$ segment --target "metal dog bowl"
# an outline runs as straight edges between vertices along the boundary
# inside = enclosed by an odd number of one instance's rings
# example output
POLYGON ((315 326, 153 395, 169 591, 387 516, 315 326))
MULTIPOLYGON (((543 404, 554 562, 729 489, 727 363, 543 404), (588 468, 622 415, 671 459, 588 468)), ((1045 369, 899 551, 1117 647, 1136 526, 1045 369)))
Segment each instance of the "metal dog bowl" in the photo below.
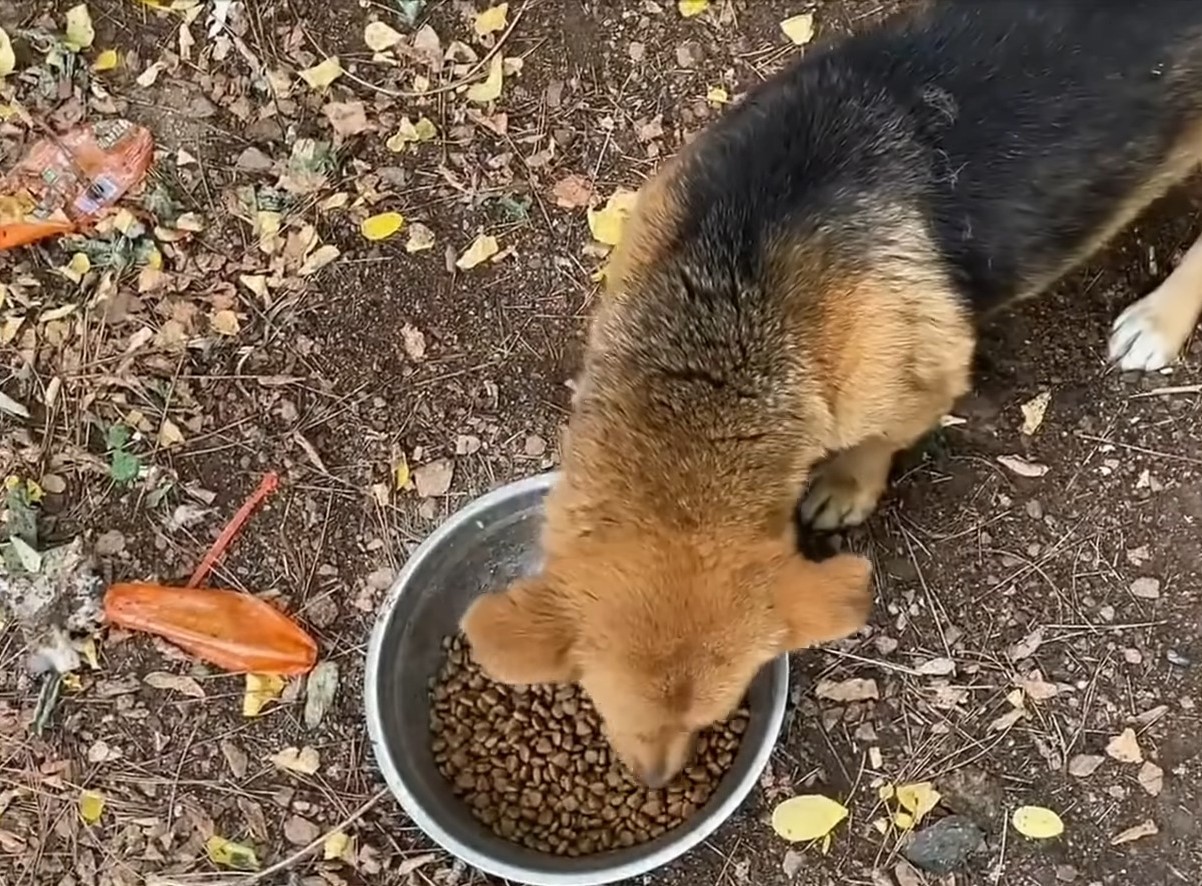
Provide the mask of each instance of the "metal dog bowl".
POLYGON ((706 805, 681 826, 642 845, 576 858, 545 855, 499 838, 476 820, 437 770, 429 747, 427 686, 441 663, 441 638, 455 632, 462 613, 477 594, 497 589, 537 568, 543 497, 556 478, 552 473, 522 480, 486 494, 455 514, 420 545, 397 578, 372 633, 366 663, 365 687, 367 724, 377 763, 390 788, 415 824, 444 849, 483 872, 530 886, 596 886, 644 874, 677 858, 710 836, 738 807, 758 781, 781 728, 788 692, 788 658, 781 656, 756 677, 749 694, 750 720, 734 762, 706 805))

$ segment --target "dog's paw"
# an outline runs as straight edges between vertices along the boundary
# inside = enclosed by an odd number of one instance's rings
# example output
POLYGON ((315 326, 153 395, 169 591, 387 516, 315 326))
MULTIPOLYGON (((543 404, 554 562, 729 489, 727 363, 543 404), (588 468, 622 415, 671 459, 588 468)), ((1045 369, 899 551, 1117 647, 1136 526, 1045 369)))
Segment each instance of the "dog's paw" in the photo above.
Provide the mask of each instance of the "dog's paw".
POLYGON ((828 531, 860 525, 872 514, 885 488, 884 480, 870 479, 841 469, 837 458, 816 473, 800 506, 800 514, 803 522, 816 530, 828 531))
POLYGON ((1153 372, 1164 368, 1174 362, 1185 342, 1164 322, 1158 301, 1153 294, 1133 303, 1114 321, 1109 342, 1109 357, 1122 371, 1136 371, 1153 372))

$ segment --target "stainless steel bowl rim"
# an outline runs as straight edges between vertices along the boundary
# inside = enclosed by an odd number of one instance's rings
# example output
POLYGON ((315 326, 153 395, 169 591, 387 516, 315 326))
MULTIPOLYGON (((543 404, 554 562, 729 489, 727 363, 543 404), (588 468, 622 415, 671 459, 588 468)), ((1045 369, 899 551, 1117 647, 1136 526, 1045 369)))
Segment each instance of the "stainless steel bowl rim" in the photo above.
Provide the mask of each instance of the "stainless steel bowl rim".
POLYGON ((597 886, 643 875, 674 860, 705 840, 730 817, 754 787, 766 765, 777 740, 784 717, 788 693, 788 658, 780 655, 771 665, 773 686, 772 708, 768 713, 771 726, 739 784, 717 808, 705 809, 705 820, 680 839, 643 856, 616 864, 604 870, 584 873, 538 871, 496 859, 465 844, 430 815, 409 790, 388 749, 382 726, 377 678, 381 670, 385 629, 398 598, 407 590, 410 576, 419 570, 424 560, 436 553, 444 539, 461 526, 512 497, 553 486, 559 473, 547 473, 518 480, 483 495, 450 516, 418 546, 394 581, 374 625, 367 653, 365 675, 365 703, 368 732, 377 764, 386 783, 412 821, 443 849, 484 873, 531 886, 597 886))

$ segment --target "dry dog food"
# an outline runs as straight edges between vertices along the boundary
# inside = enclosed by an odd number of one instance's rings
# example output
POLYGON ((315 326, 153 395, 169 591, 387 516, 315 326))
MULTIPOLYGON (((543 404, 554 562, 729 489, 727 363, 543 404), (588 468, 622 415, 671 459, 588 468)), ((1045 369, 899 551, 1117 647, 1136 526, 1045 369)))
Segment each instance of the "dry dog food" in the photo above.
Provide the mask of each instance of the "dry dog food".
POLYGON ((575 686, 511 687, 489 681, 471 660, 466 641, 459 636, 445 640, 446 660, 431 684, 431 746, 440 771, 476 817, 499 836, 545 853, 575 856, 634 845, 653 839, 679 825, 707 801, 733 760, 748 722, 745 709, 700 736, 690 767, 666 788, 652 790, 639 783, 612 754, 591 701, 575 686))

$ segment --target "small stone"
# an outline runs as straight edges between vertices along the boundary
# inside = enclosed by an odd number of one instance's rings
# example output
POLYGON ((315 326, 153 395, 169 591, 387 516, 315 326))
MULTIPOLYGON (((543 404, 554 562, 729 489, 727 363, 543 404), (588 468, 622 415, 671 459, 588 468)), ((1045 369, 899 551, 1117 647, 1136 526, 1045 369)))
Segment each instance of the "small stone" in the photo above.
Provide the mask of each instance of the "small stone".
POLYGON ((782 864, 782 869, 787 879, 791 881, 800 873, 804 863, 804 858, 803 854, 795 850, 789 849, 785 855, 782 864))
POLYGON ((284 825, 284 836, 292 845, 305 846, 317 839, 321 832, 319 827, 314 823, 300 816, 294 815, 287 820, 284 825))
POLYGON ((1161 583, 1158 579, 1151 577, 1141 577, 1134 580, 1130 586, 1130 591, 1133 596, 1143 599, 1159 599, 1161 583))
POLYGON ((97 538, 93 548, 95 555, 103 557, 116 555, 125 549, 126 541, 122 531, 113 529, 100 534, 97 538))
POLYGON ((271 170, 274 165, 274 160, 258 148, 250 145, 242 151, 235 162, 235 169, 251 172, 265 172, 271 170))
POLYGON ((964 865, 972 855, 981 850, 984 844, 984 832, 970 819, 964 816, 954 815, 942 819, 916 833, 911 841, 903 849, 904 856, 918 868, 939 875, 950 874, 964 865))

